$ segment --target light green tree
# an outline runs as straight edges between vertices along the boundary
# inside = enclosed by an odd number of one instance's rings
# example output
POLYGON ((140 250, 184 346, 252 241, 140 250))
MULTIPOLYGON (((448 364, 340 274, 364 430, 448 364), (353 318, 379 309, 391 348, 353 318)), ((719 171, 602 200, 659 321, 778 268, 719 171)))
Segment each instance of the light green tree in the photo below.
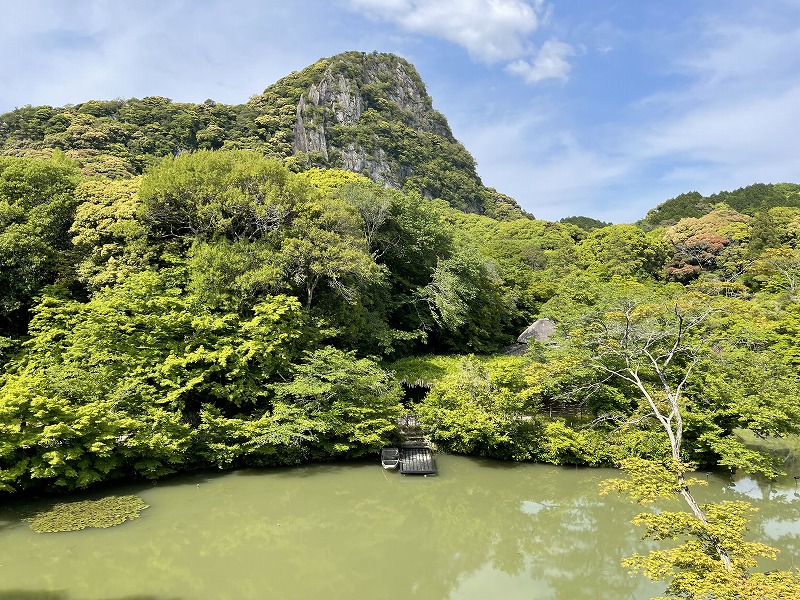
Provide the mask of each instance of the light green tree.
MULTIPOLYGON (((641 515, 634 521, 647 527, 647 536, 657 540, 686 539, 683 543, 669 551, 655 550, 646 556, 636 555, 626 561, 626 565, 656 580, 665 579, 669 582, 668 591, 678 598, 780 598, 770 587, 798 590, 800 583, 792 573, 763 575, 751 573, 756 557, 770 557, 774 551, 764 545, 746 542, 742 538, 749 509, 746 503, 698 504, 690 488, 699 482, 688 475, 694 466, 687 462, 684 449, 685 423, 691 412, 687 398, 687 387, 723 340, 707 327, 715 310, 708 297, 686 294, 658 301, 627 295, 604 307, 573 332, 573 338, 586 352, 587 361, 601 376, 618 380, 636 393, 641 408, 633 414, 618 415, 619 422, 627 426, 653 419, 669 441, 669 459, 659 462, 631 458, 621 463, 629 479, 606 482, 604 491, 614 489, 627 493, 636 501, 650 501, 662 497, 681 497, 691 512, 663 512, 641 515), (741 595, 743 590, 756 590, 755 595, 741 595)), ((731 466, 770 471, 773 464, 718 429, 716 439, 708 442, 722 454, 731 466)), ((750 414, 759 408, 777 412, 789 406, 768 396, 741 395, 738 402, 724 408, 730 414, 750 414)), ((783 432, 778 419, 772 419, 773 433, 783 432)), ((788 414, 784 421, 791 430, 796 428, 788 414)))
POLYGON ((307 454, 316 458, 351 457, 375 453, 392 441, 403 408, 400 402, 402 395, 400 387, 391 374, 369 359, 358 359, 353 354, 330 347, 324 347, 312 352, 307 352, 304 359, 294 366, 292 375, 286 383, 278 383, 273 386, 278 402, 299 408, 302 415, 311 423, 306 448, 307 454))
POLYGON ((659 232, 648 234, 633 225, 611 225, 591 232, 588 236, 577 244, 578 257, 586 268, 610 276, 614 275, 644 277, 658 276, 669 255, 669 249, 665 240, 659 232))
POLYGON ((472 357, 466 357, 459 362, 457 367, 440 379, 417 408, 417 415, 421 424, 436 442, 454 452, 523 460, 534 457, 537 430, 542 427, 535 413, 536 403, 526 386, 520 366, 521 360, 516 357, 506 357, 503 363, 488 368, 472 357))
POLYGON ((137 194, 141 178, 116 180, 92 179, 81 182, 74 193, 78 204, 70 231, 72 242, 81 258, 77 269, 78 277, 90 287, 94 289, 113 284, 129 273, 143 269, 146 265, 151 251, 146 241, 145 230, 137 216, 140 206, 137 194))

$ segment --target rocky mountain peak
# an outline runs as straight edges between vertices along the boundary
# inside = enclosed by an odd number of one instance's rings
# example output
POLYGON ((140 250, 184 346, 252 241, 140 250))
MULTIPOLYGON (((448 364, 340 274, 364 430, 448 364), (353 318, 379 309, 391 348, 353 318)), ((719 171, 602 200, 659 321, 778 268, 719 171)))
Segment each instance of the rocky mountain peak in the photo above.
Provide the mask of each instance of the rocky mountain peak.
MULTIPOLYGON (((269 143, 280 153, 293 155, 298 162, 311 166, 336 167, 360 173, 391 187, 414 189, 427 196, 441 198, 458 208, 472 212, 492 212, 495 207, 495 194, 484 187, 476 172, 474 159, 454 137, 445 117, 433 108, 431 98, 417 70, 405 59, 391 54, 348 52, 317 61, 302 71, 293 73, 267 88, 263 94, 252 99, 250 104, 261 113, 256 120, 263 125, 269 143)), ((510 207, 512 211, 520 211, 514 202, 510 207)))

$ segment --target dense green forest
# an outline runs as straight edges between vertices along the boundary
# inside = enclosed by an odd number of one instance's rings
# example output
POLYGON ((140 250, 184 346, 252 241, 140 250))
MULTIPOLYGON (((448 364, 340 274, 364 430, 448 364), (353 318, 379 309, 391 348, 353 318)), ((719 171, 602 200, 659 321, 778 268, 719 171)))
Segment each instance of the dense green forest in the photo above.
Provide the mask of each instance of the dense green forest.
MULTIPOLYGON (((648 232, 632 225, 608 225, 588 231, 571 224, 521 218, 503 221, 459 210, 413 191, 391 190, 350 172, 312 168, 298 174, 254 151, 199 151, 165 158, 142 176, 118 179, 85 175, 62 153, 47 159, 0 157, 2 362, 2 483, 7 490, 44 486, 80 487, 109 478, 132 475, 154 476, 189 467, 279 464, 371 454, 393 439, 395 418, 412 410, 444 449, 487 456, 574 464, 609 465, 630 457, 652 457, 669 451, 653 423, 618 426, 647 408, 638 385, 618 376, 629 352, 648 350, 637 337, 672 344, 676 328, 684 320, 680 352, 666 376, 694 369, 683 390, 685 457, 705 465, 749 466, 774 474, 781 464, 744 446, 737 432, 744 429, 765 436, 796 432, 800 420, 797 281, 800 208, 774 207, 751 217, 720 204, 707 214, 648 232), (523 357, 501 352, 536 317, 549 317, 559 328, 549 343, 533 342, 523 357), (406 402, 399 381, 425 382, 433 388, 421 403, 406 402)), ((644 387, 659 382, 641 363, 644 387)))
MULTIPOLYGON (((86 103, 62 108, 25 107, 0 116, 0 483, 3 492, 72 489, 122 477, 155 478, 184 469, 292 464, 370 456, 397 440, 397 418, 411 413, 442 450, 496 458, 594 466, 621 466, 633 478, 616 486, 637 496, 688 495, 688 473, 697 466, 739 468, 774 476, 783 471, 784 459, 747 442, 800 433, 800 303, 800 185, 756 185, 707 197, 693 192, 665 202, 636 225, 614 225, 586 217, 568 217, 557 223, 536 220, 509 198, 482 185, 471 158, 432 105, 415 70, 396 56, 347 53, 288 76, 242 106, 176 104, 164 98, 86 103), (550 339, 514 345, 518 333, 540 317, 557 325, 550 339)), ((716 555, 729 572, 742 573, 767 551, 741 542, 745 508, 700 508, 702 531, 667 512, 660 522, 642 520, 656 540, 680 530, 706 544, 684 548, 680 557, 716 555), (742 523, 719 533, 720 522, 742 523)), ((641 557, 630 565, 647 573, 665 562, 641 557)), ((762 585, 795 585, 767 578, 762 585)))

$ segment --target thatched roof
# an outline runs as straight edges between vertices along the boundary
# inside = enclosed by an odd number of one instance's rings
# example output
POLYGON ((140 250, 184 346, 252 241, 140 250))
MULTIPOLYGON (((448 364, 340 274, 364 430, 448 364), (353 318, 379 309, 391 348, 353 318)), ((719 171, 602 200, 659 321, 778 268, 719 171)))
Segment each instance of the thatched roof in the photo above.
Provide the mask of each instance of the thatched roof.
POLYGON ((554 323, 547 318, 539 318, 523 332, 517 339, 517 343, 522 344, 527 344, 530 337, 532 337, 535 341, 546 342, 551 335, 556 332, 556 327, 554 323))

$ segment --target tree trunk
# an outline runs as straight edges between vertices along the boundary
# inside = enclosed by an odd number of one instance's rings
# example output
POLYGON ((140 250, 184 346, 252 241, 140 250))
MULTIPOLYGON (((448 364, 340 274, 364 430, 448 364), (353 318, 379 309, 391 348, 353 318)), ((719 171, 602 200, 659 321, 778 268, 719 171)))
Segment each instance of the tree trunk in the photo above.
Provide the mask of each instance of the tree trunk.
MULTIPOLYGON (((678 479, 680 487, 680 493, 691 509, 696 518, 700 520, 708 526, 708 521, 705 514, 694 498, 690 491, 683 474, 679 474, 678 479)), ((730 557, 726 549, 721 544, 720 540, 713 538, 711 541, 726 571, 730 572, 733 570, 730 557)))
MULTIPOLYGON (((661 424, 669 439, 672 455, 677 465, 681 464, 680 456, 683 430, 683 420, 680 412, 679 397, 680 390, 672 390, 665 380, 664 371, 660 369, 658 365, 653 366, 662 383, 663 391, 668 401, 670 414, 665 416, 641 379, 636 370, 628 369, 628 380, 633 382, 643 394, 656 418, 661 424)), ((691 493, 688 486, 683 472, 677 472, 676 476, 679 484, 681 495, 697 519, 708 525, 707 517, 691 493)), ((712 537, 711 541, 725 569, 729 572, 733 570, 729 554, 718 539, 712 537)))

